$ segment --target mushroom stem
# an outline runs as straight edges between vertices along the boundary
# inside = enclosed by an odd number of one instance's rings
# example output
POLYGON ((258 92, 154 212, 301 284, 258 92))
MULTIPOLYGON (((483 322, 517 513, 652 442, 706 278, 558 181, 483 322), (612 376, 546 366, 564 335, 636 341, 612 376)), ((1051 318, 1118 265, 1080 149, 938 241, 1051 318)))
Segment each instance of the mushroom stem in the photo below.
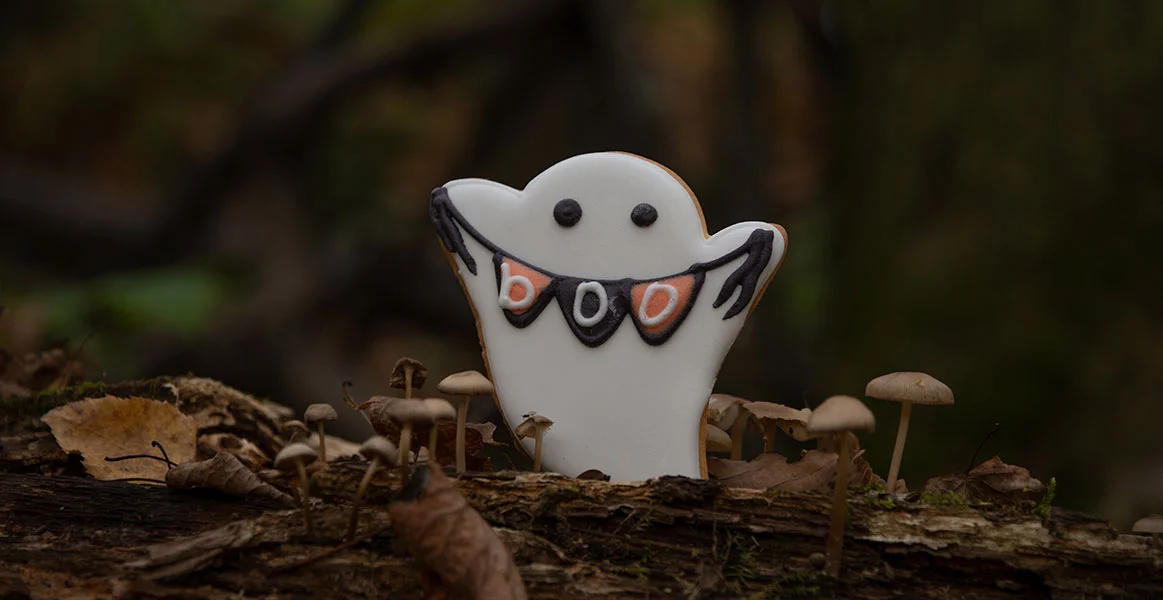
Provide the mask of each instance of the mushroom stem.
POLYGON ((374 457, 371 462, 357 489, 353 502, 352 511, 350 515, 347 529, 346 538, 349 542, 354 539, 357 528, 358 516, 361 500, 371 479, 380 463, 378 457, 374 457))
POLYGON ((839 451, 836 476, 836 480, 827 547, 827 572, 833 576, 838 576, 841 562, 844 529, 847 513, 847 503, 846 499, 851 467, 848 435, 845 431, 835 436, 839 451))
POLYGON ((409 422, 403 422, 400 435, 399 455, 398 462, 401 481, 401 485, 406 484, 408 479, 409 467, 408 463, 411 449, 412 433, 413 425, 409 422))
POLYGON ((745 411, 740 411, 738 416, 732 425, 730 433, 732 441, 730 460, 742 460, 743 441, 744 439, 748 422, 748 417, 745 411))
POLYGON ((313 523, 310 515, 309 502, 309 492, 310 486, 305 467, 302 461, 298 459, 296 466, 301 485, 301 499, 307 531, 310 537, 315 537, 313 523))
POLYGON ((907 436, 910 419, 911 410, 913 403, 909 402, 902 402, 900 421, 892 459, 888 476, 886 483, 886 488, 889 493, 894 493, 900 465, 902 458, 907 436))
POLYGON ((317 422, 319 443, 319 460, 325 464, 327 462, 325 442, 324 427, 323 421, 317 422))
POLYGON ((775 432, 777 428, 776 424, 771 421, 763 420, 764 438, 764 453, 770 453, 774 452, 775 432))
POLYGON ((438 442, 439 424, 434 422, 429 432, 428 455, 428 460, 429 464, 434 464, 436 461, 436 451, 438 442))
POLYGON ((459 400, 457 414, 456 449, 457 473, 463 473, 466 471, 466 436, 467 414, 471 398, 468 396, 462 396, 459 400))
POLYGON ((412 385, 413 367, 409 366, 404 366, 405 388, 405 399, 411 399, 412 393, 412 385))
POLYGON ((698 453, 700 474, 701 478, 705 479, 709 478, 707 462, 707 422, 710 415, 710 409, 708 404, 704 409, 699 424, 699 455, 698 453))
POLYGON ((535 440, 534 463, 533 468, 534 472, 541 472, 541 459, 544 430, 542 427, 538 427, 536 433, 535 440))

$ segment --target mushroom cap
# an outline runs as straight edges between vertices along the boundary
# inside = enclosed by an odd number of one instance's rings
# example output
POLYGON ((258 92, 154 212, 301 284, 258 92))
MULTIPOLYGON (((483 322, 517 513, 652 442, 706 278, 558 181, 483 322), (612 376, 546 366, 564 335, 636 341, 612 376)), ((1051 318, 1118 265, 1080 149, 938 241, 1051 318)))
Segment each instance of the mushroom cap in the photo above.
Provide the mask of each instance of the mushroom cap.
POLYGON ((528 438, 535 437, 538 430, 545 430, 553 425, 553 421, 546 417, 539 415, 531 415, 515 428, 514 432, 518 438, 528 438))
POLYGON ((390 376, 389 383, 389 387, 399 389, 405 389, 405 367, 410 367, 413 369, 411 385, 413 389, 421 389, 427 378, 427 367, 419 361, 408 357, 403 357, 397 361, 390 376))
POLYGON ((281 424, 280 428, 284 431, 299 432, 309 435, 311 430, 300 420, 290 420, 281 424))
POLYGON ((709 414, 708 419, 709 423, 723 429, 727 429, 731 427, 739 415, 740 407, 750 401, 743 398, 726 394, 715 393, 710 395, 708 403, 709 414))
POLYGON ((335 421, 338 417, 337 413, 332 405, 323 403, 309 405, 304 414, 304 421, 309 424, 316 423, 322 421, 335 421))
POLYGON ((296 468, 297 463, 309 464, 315 461, 319 455, 309 445, 302 443, 295 443, 284 447, 276 456, 274 460, 274 468, 283 471, 289 471, 296 468))
POLYGON ((874 398, 890 401, 923 405, 954 405, 954 396, 950 388, 935 378, 927 374, 918 372, 894 372, 875 378, 866 385, 865 395, 874 398))
POLYGON ((381 462, 388 463, 394 463, 397 459, 397 449, 393 443, 381 436, 373 436, 365 441, 361 446, 359 451, 362 455, 370 460, 374 458, 379 458, 381 462))
POLYGON ((730 452, 732 448, 732 441, 729 435, 723 430, 713 425, 706 425, 706 450, 716 452, 730 452))
POLYGON ((1132 532, 1137 533, 1163 534, 1163 515, 1153 514, 1136 521, 1133 525, 1132 532))
POLYGON ((417 399, 396 399, 396 401, 389 404, 384 410, 384 414, 390 419, 399 423, 424 424, 431 424, 434 420, 430 407, 423 400, 417 399))
POLYGON ((434 422, 456 421, 457 417, 457 411, 448 401, 440 398, 427 398, 422 401, 430 413, 434 422))
POLYGON ((859 400, 851 396, 837 395, 827 399, 813 411, 807 425, 807 433, 816 434, 836 433, 851 431, 860 431, 873 432, 875 427, 875 419, 870 410, 859 400))
POLYGON ((494 387, 491 381, 478 371, 470 370, 446 376, 437 386, 438 391, 445 394, 463 396, 476 396, 493 395, 494 387))
POLYGON ((741 408, 749 413, 757 420, 785 421, 798 422, 806 424, 811 415, 812 411, 806 408, 802 409, 794 409, 785 405, 769 402, 749 402, 740 406, 741 408))

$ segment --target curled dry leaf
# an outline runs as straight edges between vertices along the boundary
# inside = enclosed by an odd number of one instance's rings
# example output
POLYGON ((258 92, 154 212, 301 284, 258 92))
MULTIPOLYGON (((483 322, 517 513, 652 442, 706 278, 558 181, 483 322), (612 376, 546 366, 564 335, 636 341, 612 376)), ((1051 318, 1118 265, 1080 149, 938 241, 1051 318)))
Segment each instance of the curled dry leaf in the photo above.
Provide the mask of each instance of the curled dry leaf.
MULTIPOLYGON (((788 462, 784 456, 772 453, 761 454, 751 461, 739 461, 712 459, 708 460, 708 472, 728 487, 759 489, 775 489, 785 491, 803 491, 828 488, 833 484, 839 455, 833 453, 809 449, 798 462, 788 462)), ((867 485, 879 480, 863 457, 862 449, 853 456, 853 468, 849 486, 867 485)))
POLYGON ((770 453, 761 455, 751 462, 712 459, 708 460, 708 471, 719 478, 720 482, 729 487, 760 489, 774 489, 786 491, 802 491, 827 488, 834 477, 838 458, 837 454, 809 449, 799 461, 790 464, 782 455, 770 453))
POLYGON ((67 452, 81 454, 85 459, 85 469, 97 479, 147 478, 161 480, 166 477, 167 468, 164 463, 152 460, 132 460, 108 463, 103 458, 150 452, 153 440, 159 442, 169 453, 170 458, 175 464, 194 461, 197 435, 197 423, 195 419, 182 413, 172 404, 137 397, 125 398, 107 396, 72 402, 47 413, 41 418, 50 428, 59 445, 67 452))
POLYGON ((924 486, 925 491, 941 492, 945 491, 963 494, 969 499, 999 504, 1020 504, 1028 502, 1038 502, 1046 492, 1044 483, 1031 476, 1029 471, 1025 468, 1004 463, 999 457, 995 456, 968 472, 932 478, 924 486))
POLYGON ((420 489, 419 498, 414 501, 394 502, 389 509, 397 533, 409 551, 426 569, 437 577, 443 592, 450 598, 466 598, 498 600, 518 600, 527 598, 526 590, 509 551, 484 519, 467 502, 441 470, 418 467, 403 495, 415 494, 420 489))
POLYGON ((249 440, 230 433, 203 433, 198 438, 198 456, 212 456, 224 452, 234 455, 248 468, 252 470, 260 469, 270 463, 271 458, 256 445, 249 440))
POLYGON ((165 480, 168 486, 177 489, 214 489, 231 495, 250 496, 269 499, 289 508, 296 505, 293 499, 287 494, 262 481, 233 454, 226 452, 220 452, 209 460, 183 463, 175 466, 166 474, 165 480))

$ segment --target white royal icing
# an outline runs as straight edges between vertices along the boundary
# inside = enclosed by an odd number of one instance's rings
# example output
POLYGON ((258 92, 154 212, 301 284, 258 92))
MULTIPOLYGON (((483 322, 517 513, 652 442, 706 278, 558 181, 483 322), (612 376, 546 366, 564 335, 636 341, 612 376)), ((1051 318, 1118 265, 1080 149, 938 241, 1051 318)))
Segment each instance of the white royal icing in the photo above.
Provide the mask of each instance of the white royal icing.
POLYGON ((673 285, 655 282, 648 285, 643 294, 643 298, 638 311, 638 317, 640 322, 644 325, 650 327, 660 324, 666 321, 674 311, 678 303, 679 295, 678 291, 673 285), (655 293, 666 293, 669 297, 668 302, 662 311, 652 317, 647 314, 649 304, 655 293))
POLYGON ((511 268, 508 264, 503 263, 500 267, 501 273, 501 281, 498 298, 498 303, 501 308, 512 310, 519 310, 527 308, 533 304, 535 291, 532 283, 528 278, 521 275, 510 275, 511 268), (526 293, 520 301, 511 300, 511 292, 514 285, 522 287, 526 293))
POLYGON ((575 299, 573 305, 573 313, 575 321, 579 324, 585 327, 591 327, 601 322, 605 317, 608 310, 608 298, 605 289, 600 283, 591 281, 582 283, 576 288, 575 299), (584 316, 582 312, 583 300, 587 293, 592 293, 597 296, 599 304, 597 311, 592 315, 588 317, 584 316))
MULTIPOLYGON (((663 167, 645 159, 622 153, 594 153, 569 158, 545 170, 521 190, 483 179, 458 179, 443 186, 446 202, 486 243, 459 227, 464 255, 449 249, 478 321, 487 364, 506 423, 513 428, 532 410, 555 421, 543 438, 543 468, 573 477, 587 469, 599 469, 618 481, 640 480, 663 475, 700 476, 698 434, 702 413, 721 365, 748 314, 782 258, 786 244, 782 228, 763 222, 739 222, 708 236, 696 201, 680 179, 663 167), (682 306, 683 320, 664 343, 650 345, 636 328, 662 322, 678 309, 671 291, 659 285, 646 294, 670 294, 667 309, 658 315, 626 314, 610 337, 594 347, 581 342, 560 305, 569 300, 577 310, 582 296, 539 298, 537 302, 548 302, 537 317, 519 327, 513 324, 514 315, 502 310, 513 286, 526 284, 503 269, 499 283, 494 260, 499 252, 552 277, 573 277, 607 300, 605 310, 588 318, 568 310, 568 315, 580 326, 615 308, 600 282, 667 280, 699 264, 730 256, 758 232, 772 240, 770 255, 759 267, 757 286, 741 313, 723 318, 741 293, 736 287, 723 305, 712 306, 727 280, 751 255, 741 256, 705 272, 698 294, 682 306), (574 199, 581 208, 581 218, 570 228, 555 222, 554 206, 563 199, 574 199), (659 216, 650 226, 637 226, 631 219, 632 210, 641 203, 651 204, 659 216), (464 254, 474 262, 472 273, 464 254)), ((534 440, 519 442, 532 455, 534 440)), ((515 307, 535 300, 530 292, 515 307)))

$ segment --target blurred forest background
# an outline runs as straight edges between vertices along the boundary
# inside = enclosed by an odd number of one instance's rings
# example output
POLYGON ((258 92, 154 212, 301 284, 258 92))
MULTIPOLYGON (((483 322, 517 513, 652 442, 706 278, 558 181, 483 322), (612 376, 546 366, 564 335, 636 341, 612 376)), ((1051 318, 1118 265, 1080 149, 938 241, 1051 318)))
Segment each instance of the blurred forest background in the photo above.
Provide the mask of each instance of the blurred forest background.
MULTIPOLYGON (((518 187, 558 160, 590 150, 626 150, 654 158, 678 172, 699 196, 712 232, 741 219, 783 223, 791 241, 786 261, 723 367, 717 390, 756 399, 814 406, 831 393, 862 394, 867 379, 894 370, 925 370, 951 385, 957 406, 915 410, 902 474, 915 489, 931 476, 962 470, 995 421, 1002 427, 982 451, 1059 481, 1059 504, 1100 513, 1119 525, 1163 508, 1163 273, 1163 2, 1008 2, 683 0, 371 1, 252 0, 199 2, 39 0, 0 4, 0 283, 7 312, 0 320, 0 346, 16 353, 90 339, 81 354, 90 380, 195 372, 292 405, 339 400, 340 381, 352 378, 360 397, 386 392, 387 374, 401 354, 425 360, 435 376, 483 366, 471 314, 426 216, 430 189, 454 177, 482 176, 518 187)), ((864 440, 874 467, 886 472, 900 407, 871 399, 879 431, 864 440)), ((358 417, 344 410, 345 426, 357 440, 367 432, 358 417)))

